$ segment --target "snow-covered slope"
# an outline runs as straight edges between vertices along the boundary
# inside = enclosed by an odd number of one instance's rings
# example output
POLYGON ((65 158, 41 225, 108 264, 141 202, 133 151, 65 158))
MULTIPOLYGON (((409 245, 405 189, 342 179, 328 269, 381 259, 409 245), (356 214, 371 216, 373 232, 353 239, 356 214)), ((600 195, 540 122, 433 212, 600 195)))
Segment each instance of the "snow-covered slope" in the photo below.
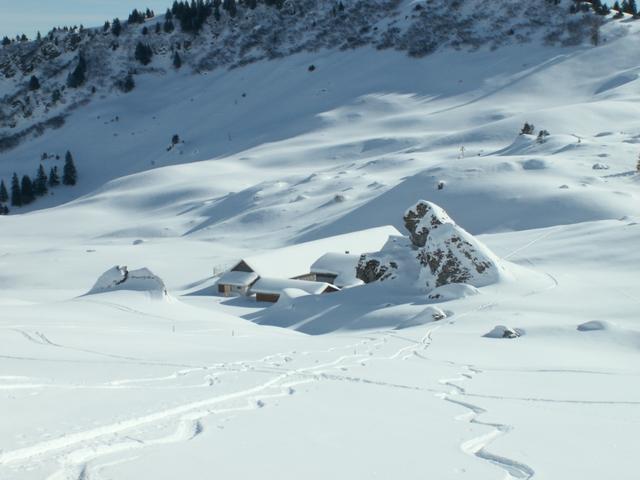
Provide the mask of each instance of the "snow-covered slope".
MULTIPOLYGON (((101 90, 90 102, 71 111, 60 129, 49 129, 0 154, 0 178, 35 171, 42 153, 74 152, 80 180, 76 187, 56 187, 51 194, 0 219, 0 412, 12 412, 0 422, 0 477, 21 480, 172 478, 412 478, 635 479, 640 333, 640 175, 635 173, 640 133, 638 78, 640 24, 627 19, 607 21, 600 32, 601 45, 545 45, 532 35, 529 43, 510 42, 498 50, 443 48, 419 59, 393 49, 304 50, 286 57, 258 60, 228 71, 139 71, 135 90, 125 95, 101 90), (249 298, 222 298, 213 291, 216 276, 239 259, 298 243, 389 224, 404 232, 403 211, 421 199, 438 204, 467 232, 508 265, 509 282, 443 285, 427 293, 376 282, 325 295, 303 295, 291 290, 270 308, 249 298), (154 280, 122 289, 105 288, 127 275, 111 269, 91 295, 84 295, 112 265, 146 266, 154 280), (518 133, 526 121, 551 133, 542 140, 518 133), (157 302, 149 292, 166 288, 171 301, 157 302), (519 336, 489 334, 504 325, 519 336), (174 132, 185 142, 167 151, 174 132)), ((411 12, 415 4, 400 2, 398 11, 411 12)))

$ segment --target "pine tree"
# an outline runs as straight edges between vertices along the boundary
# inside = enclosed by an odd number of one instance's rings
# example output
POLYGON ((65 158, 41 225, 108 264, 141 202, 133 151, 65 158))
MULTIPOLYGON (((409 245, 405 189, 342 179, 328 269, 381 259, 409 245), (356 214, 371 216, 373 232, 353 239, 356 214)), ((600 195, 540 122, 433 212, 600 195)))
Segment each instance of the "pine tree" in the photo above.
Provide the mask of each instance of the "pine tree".
POLYGON ((153 54, 153 52, 150 46, 142 43, 143 42, 138 42, 135 51, 135 59, 139 61, 143 65, 148 65, 151 61, 153 54))
POLYGON ((5 205, 0 205, 0 215, 8 215, 9 213, 9 208, 5 205))
POLYGON ((34 193, 33 183, 31 179, 28 175, 23 175, 21 183, 21 192, 22 204, 26 205, 34 201, 35 197, 35 191, 34 193))
POLYGON ((115 37, 119 36, 122 30, 122 26, 120 20, 117 18, 115 18, 112 23, 111 28, 111 32, 115 37))
POLYGON ((53 166, 50 171, 49 176, 49 186, 52 187, 58 186, 60 184, 60 180, 57 166, 53 166))
POLYGON ((165 33, 170 33, 174 31, 175 27, 171 19, 166 19, 163 26, 163 29, 165 33))
POLYGON ((40 83, 38 79, 34 74, 33 76, 31 76, 29 83, 29 90, 34 91, 40 89, 40 83))
POLYGON ((62 184, 72 186, 76 184, 77 180, 77 171, 71 153, 67 150, 65 157, 65 163, 63 169, 63 173, 62 184))
POLYGON ((78 57, 78 63, 75 69, 69 76, 67 80, 67 85, 72 88, 77 88, 84 84, 86 80, 86 61, 83 54, 81 52, 78 57))
POLYGON ((0 180, 0 202, 2 203, 6 203, 9 199, 8 192, 5 185, 4 180, 0 180))
POLYGON ((162 31, 162 29, 160 23, 156 23, 155 26, 155 32, 156 34, 160 34, 162 31))
POLYGON ((531 135, 535 133, 535 128, 533 124, 528 124, 530 123, 526 122, 525 123, 521 130, 520 135, 527 134, 531 135))
POLYGON ((228 12, 231 17, 235 17, 237 13, 237 8, 235 0, 224 0, 222 6, 222 8, 228 12))
POLYGON ((125 76, 126 77, 118 82, 118 86, 122 92, 127 93, 131 91, 135 88, 135 82, 132 74, 130 73, 129 73, 125 76))
POLYGON ((2 43, 2 46, 7 46, 11 44, 11 40, 6 36, 4 36, 1 43, 2 43))
POLYGON ((11 188, 11 206, 22 206, 22 194, 19 180, 17 175, 15 171, 12 177, 11 188))
POLYGON ((136 23, 143 23, 144 21, 144 16, 136 9, 134 9, 130 15, 129 15, 127 23, 131 24, 136 23))
POLYGON ((47 186, 48 184, 48 178, 42 164, 40 164, 36 176, 33 187, 34 187, 34 193, 38 196, 42 196, 46 194, 48 190, 47 186))
POLYGON ((177 51, 174 53, 173 60, 173 64, 174 68, 178 69, 181 68, 182 64, 182 61, 180 56, 178 52, 177 51))

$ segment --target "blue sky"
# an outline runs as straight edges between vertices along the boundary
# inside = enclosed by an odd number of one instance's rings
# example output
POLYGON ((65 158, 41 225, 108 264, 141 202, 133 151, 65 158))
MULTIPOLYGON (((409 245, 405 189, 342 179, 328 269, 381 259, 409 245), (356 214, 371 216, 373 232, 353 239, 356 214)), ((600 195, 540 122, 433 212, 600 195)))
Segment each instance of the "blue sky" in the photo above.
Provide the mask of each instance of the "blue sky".
POLYGON ((20 0, 0 0, 0 37, 5 35, 12 36, 24 32, 32 39, 38 30, 44 34, 54 26, 74 25, 95 26, 102 25, 105 20, 117 17, 127 17, 129 12, 135 8, 151 8, 157 13, 164 13, 174 0, 20 0))

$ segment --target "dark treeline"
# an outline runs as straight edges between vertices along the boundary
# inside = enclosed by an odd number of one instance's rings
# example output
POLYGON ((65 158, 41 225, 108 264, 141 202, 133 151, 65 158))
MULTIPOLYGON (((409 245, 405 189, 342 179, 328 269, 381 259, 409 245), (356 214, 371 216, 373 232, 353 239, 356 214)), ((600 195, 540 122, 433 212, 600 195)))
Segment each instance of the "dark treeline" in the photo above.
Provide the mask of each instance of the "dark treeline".
MULTIPOLYGON (((39 197, 46 195, 51 189, 60 185, 74 186, 77 182, 78 176, 77 170, 71 152, 67 151, 61 177, 58 166, 51 166, 48 175, 42 163, 40 164, 34 177, 33 178, 28 175, 24 175, 20 178, 16 172, 13 173, 11 180, 9 190, 3 180, 0 180, 0 215, 5 215, 9 213, 9 209, 6 204, 10 201, 12 206, 17 207, 27 205, 35 201, 39 197)), ((42 158, 48 158, 45 153, 42 158)))

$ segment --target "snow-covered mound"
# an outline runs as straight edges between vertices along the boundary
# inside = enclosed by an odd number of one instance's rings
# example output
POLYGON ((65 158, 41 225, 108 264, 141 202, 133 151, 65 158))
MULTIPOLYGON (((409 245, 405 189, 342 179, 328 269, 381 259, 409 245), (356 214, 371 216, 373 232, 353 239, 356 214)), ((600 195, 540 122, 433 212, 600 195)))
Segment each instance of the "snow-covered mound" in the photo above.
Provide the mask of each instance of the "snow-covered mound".
POLYGON ((499 259, 481 242, 455 223, 442 208, 428 201, 420 200, 404 213, 404 223, 409 233, 409 238, 392 238, 381 252, 363 255, 358 265, 358 278, 367 283, 378 280, 400 279, 428 291, 450 284, 466 284, 476 287, 480 287, 495 283, 506 275, 506 270, 499 259))
POLYGON ((506 338, 510 339, 517 338, 524 335, 524 330, 517 328, 513 328, 506 326, 502 325, 498 325, 489 332, 482 336, 489 338, 506 338))
POLYGON ((163 280, 154 274, 148 268, 142 268, 130 271, 127 266, 115 266, 101 275, 96 282, 87 295, 117 291, 134 291, 147 292, 154 297, 164 297, 168 294, 163 280))
POLYGON ((447 312, 438 307, 432 306, 430 305, 422 311, 413 317, 404 322, 396 327, 396 329, 403 329, 417 326, 432 322, 440 321, 448 317, 447 312))

